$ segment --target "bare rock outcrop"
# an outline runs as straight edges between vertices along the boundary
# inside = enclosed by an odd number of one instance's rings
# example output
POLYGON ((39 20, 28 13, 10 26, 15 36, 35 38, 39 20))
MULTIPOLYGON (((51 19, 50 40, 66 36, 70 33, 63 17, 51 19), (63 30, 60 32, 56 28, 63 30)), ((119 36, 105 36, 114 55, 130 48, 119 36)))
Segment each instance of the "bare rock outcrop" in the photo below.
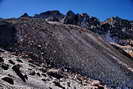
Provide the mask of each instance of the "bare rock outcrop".
POLYGON ((58 22, 65 16, 57 10, 51 10, 53 11, 48 11, 38 14, 35 15, 34 18, 42 18, 48 21, 58 21, 58 22))

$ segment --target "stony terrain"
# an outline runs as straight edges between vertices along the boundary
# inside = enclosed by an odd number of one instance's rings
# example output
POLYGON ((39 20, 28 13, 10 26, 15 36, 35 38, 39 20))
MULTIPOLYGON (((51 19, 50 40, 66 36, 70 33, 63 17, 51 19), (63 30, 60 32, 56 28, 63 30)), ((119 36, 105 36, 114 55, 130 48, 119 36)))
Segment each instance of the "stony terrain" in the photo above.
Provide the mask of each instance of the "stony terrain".
POLYGON ((52 10, 54 11, 49 11, 38 14, 33 17, 38 18, 42 18, 48 21, 55 21, 66 24, 71 24, 81 26, 79 27, 86 28, 88 30, 90 30, 98 34, 106 41, 112 44, 112 43, 114 44, 115 43, 121 46, 126 46, 130 47, 129 46, 131 47, 127 49, 126 50, 121 47, 119 48, 121 48, 130 55, 132 56, 133 52, 133 46, 132 48, 133 44, 133 35, 132 37, 133 31, 133 25, 132 21, 128 21, 128 20, 117 17, 118 16, 109 18, 108 19, 104 21, 100 21, 98 18, 91 16, 90 17, 87 13, 75 14, 74 12, 70 11, 68 11, 66 15, 64 15, 58 11, 56 10, 52 10))
MULTIPOLYGON (((106 85, 110 88, 117 89, 133 89, 133 61, 131 55, 127 54, 125 50, 123 51, 124 47, 122 46, 130 45, 131 48, 132 46, 131 42, 127 43, 129 39, 132 39, 132 35, 130 35, 131 31, 126 24, 131 24, 126 22, 121 19, 115 20, 117 21, 112 20, 110 24, 106 22, 101 23, 97 18, 88 16, 87 14, 75 14, 71 11, 68 12, 66 16, 65 16, 58 12, 54 11, 53 13, 49 11, 45 13, 41 13, 41 15, 37 15, 34 17, 29 16, 25 13, 24 15, 19 18, 15 19, 1 19, 0 24, 0 47, 7 50, 15 55, 24 57, 23 61, 28 58, 32 64, 39 66, 42 65, 50 65, 50 68, 65 69, 69 70, 74 73, 79 74, 83 76, 87 76, 89 78, 101 81, 102 85, 98 84, 99 89, 104 89, 100 86, 106 85), (123 28, 130 31, 117 31, 119 28, 120 30, 123 28), (49 16, 50 13, 50 18, 52 17, 52 19, 47 19, 49 16), (117 22, 112 25, 112 21, 117 22), (120 41, 121 40, 125 43, 121 43, 120 41), (56 19, 53 20, 54 16, 56 19), (60 17, 61 14, 61 19, 60 17)), ((24 79, 22 79, 20 84, 24 87, 32 87, 34 86, 40 88, 44 86, 42 85, 38 86, 31 81, 29 85, 24 85, 22 82, 28 81, 24 75, 19 73, 15 73, 19 76, 23 75, 24 79)), ((25 62, 25 63, 23 72, 26 69, 30 66, 26 64, 29 62, 25 62)), ((79 87, 77 83, 77 89, 82 89, 83 86, 79 87)), ((16 70, 16 66, 15 69, 12 65, 12 70, 16 70)), ((52 88, 56 89, 53 85, 52 88)), ((35 79, 38 77, 34 77, 35 79)), ((72 89, 73 85, 70 89, 72 89)), ((91 87, 91 81, 90 85, 91 87)), ((43 83, 38 83, 41 84, 43 83)))
POLYGON ((82 75, 72 73, 66 69, 61 69, 53 68, 47 65, 41 64, 43 65, 34 65, 36 64, 32 63, 32 59, 28 58, 22 58, 21 56, 17 56, 13 55, 9 52, 5 51, 2 50, 0 53, 0 89, 106 89, 106 87, 100 84, 100 81, 92 80, 88 78, 81 76, 82 75))

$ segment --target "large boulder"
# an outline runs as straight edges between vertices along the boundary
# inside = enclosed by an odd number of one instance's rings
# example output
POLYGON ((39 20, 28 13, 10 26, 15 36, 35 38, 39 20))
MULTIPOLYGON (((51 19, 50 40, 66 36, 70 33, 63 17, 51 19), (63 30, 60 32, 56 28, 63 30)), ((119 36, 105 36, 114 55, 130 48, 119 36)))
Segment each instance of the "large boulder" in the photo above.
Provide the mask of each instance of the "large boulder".
POLYGON ((7 81, 5 82, 9 82, 8 83, 13 85, 14 83, 13 79, 9 77, 3 77, 2 80, 7 81))

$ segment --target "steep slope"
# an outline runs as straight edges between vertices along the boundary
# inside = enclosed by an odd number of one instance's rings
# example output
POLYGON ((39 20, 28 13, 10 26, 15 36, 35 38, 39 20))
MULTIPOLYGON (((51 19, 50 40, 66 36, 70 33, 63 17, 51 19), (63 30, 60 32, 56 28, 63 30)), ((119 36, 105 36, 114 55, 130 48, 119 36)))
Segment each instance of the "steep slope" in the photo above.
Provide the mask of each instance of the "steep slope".
MULTIPOLYGON (((16 51, 18 53, 24 54, 28 55, 32 57, 34 61, 41 63, 47 63, 57 67, 63 67, 68 68, 83 75, 86 75, 91 78, 100 80, 107 85, 115 88, 116 87, 127 88, 125 87, 133 88, 133 68, 133 61, 129 59, 125 56, 120 53, 116 50, 110 45, 103 40, 102 40, 100 36, 97 35, 92 32, 74 25, 66 25, 54 22, 50 22, 48 23, 46 22, 42 19, 31 19, 27 18, 29 19, 20 19, 13 21, 16 31, 17 31, 16 35, 17 39, 17 43, 16 43, 9 49, 8 47, 8 50, 12 51, 16 51)), ((13 22, 8 20, 7 20, 9 22, 13 22)))
MULTIPOLYGON (((102 22, 101 22, 95 17, 87 16, 89 15, 82 13, 84 14, 76 14, 71 11, 69 11, 64 18, 63 23, 68 24, 72 24, 77 25, 84 28, 87 28, 87 30, 90 30, 100 35, 104 40, 113 45, 116 44, 121 45, 119 46, 118 47, 122 49, 127 53, 129 54, 129 56, 133 57, 132 55, 133 53, 133 49, 132 51, 133 45, 132 46, 133 42, 133 35, 132 37, 133 30, 132 21, 129 21, 116 16, 117 17, 113 17, 109 18, 106 20, 102 22), (127 50, 122 47, 121 46, 126 46, 124 47, 128 46, 127 50)), ((116 46, 118 45, 114 45, 116 46)))
POLYGON ((90 16, 86 13, 76 14, 72 11, 68 11, 66 14, 66 15, 61 14, 59 11, 55 10, 51 11, 44 12, 34 16, 33 17, 39 18, 43 18, 48 21, 55 21, 60 22, 66 24, 78 25, 79 26, 83 28, 87 28, 85 29, 90 30, 98 34, 106 41, 112 45, 116 46, 125 51, 128 55, 129 56, 133 57, 132 54, 133 54, 133 50, 131 49, 133 49, 132 45, 133 47, 133 39, 132 41, 133 37, 132 35, 133 31, 133 28, 132 21, 129 21, 116 16, 117 17, 113 17, 109 18, 106 20, 102 22, 95 17, 91 16, 90 16), (126 50, 125 48, 126 46, 127 48, 126 50), (117 45, 114 45, 115 44, 117 45), (119 45, 121 46, 118 46, 119 45), (124 46, 124 49, 123 47, 124 46))

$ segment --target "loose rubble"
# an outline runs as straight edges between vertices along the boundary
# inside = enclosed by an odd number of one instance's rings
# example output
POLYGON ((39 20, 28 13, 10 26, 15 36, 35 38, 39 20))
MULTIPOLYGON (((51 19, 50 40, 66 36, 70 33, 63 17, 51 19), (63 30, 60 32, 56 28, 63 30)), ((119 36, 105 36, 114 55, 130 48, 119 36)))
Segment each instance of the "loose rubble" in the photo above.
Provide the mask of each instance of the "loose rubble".
POLYGON ((10 67, 8 70, 4 71, 3 70, 2 68, 0 71, 0 88, 5 89, 24 89, 33 89, 31 88, 38 89, 74 89, 72 88, 79 89, 107 89, 106 86, 100 84, 100 82, 96 83, 95 80, 87 79, 86 77, 86 80, 78 80, 79 78, 83 78, 83 76, 77 76, 76 76, 77 74, 74 74, 70 72, 66 72, 60 69, 58 69, 50 67, 44 67, 42 68, 47 70, 45 71, 41 71, 39 67, 40 66, 35 65, 31 63, 30 64, 34 65, 35 67, 29 65, 29 64, 28 60, 17 56, 11 55, 11 53, 9 52, 5 53, 0 53, 0 57, 7 61, 3 62, 6 63, 11 66, 10 67), (17 64, 15 65, 13 65, 8 62, 9 60, 12 61, 13 61, 17 64), (18 60, 17 62, 18 57, 21 60, 23 60, 23 63, 20 63, 18 60), (83 81, 87 81, 83 84, 80 82, 85 82, 83 81), (101 87, 103 88, 99 88, 99 86, 101 87))
POLYGON ((18 88, 32 88, 39 89, 37 88, 48 89, 68 88, 72 89, 75 88, 79 89, 94 88, 101 89, 105 88, 104 83, 108 88, 119 89, 124 89, 122 88, 133 89, 133 76, 132 53, 132 36, 133 22, 118 17, 114 17, 110 18, 103 22, 99 21, 96 17, 90 16, 86 13, 78 14, 73 13, 75 12, 70 11, 65 15, 56 10, 54 11, 49 11, 32 16, 28 16, 26 13, 19 18, 5 19, 0 19, 0 48, 4 48, 0 50, 1 55, 8 55, 8 58, 4 56, 1 56, 0 61, 0 67, 1 71, 0 72, 1 78, 0 82, 1 86, 7 87, 18 88), (88 79, 97 79, 99 81, 92 81, 88 79), (5 52, 7 49, 10 53, 5 52), (82 76, 78 77, 80 73, 82 76), (2 80, 5 76, 6 79, 2 80), (13 83, 10 81, 13 80, 13 83), (87 78, 83 77, 87 76, 87 78), (10 79, 6 77, 12 78, 10 79))

